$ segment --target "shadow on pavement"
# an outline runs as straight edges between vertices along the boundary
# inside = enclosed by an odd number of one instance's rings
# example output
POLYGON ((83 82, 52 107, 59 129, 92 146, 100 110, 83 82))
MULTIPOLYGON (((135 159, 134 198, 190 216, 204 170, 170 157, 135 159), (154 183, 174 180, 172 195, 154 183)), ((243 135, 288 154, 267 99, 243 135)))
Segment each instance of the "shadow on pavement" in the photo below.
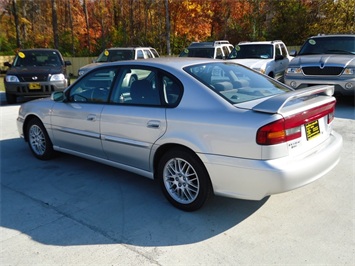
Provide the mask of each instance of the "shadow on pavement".
POLYGON ((261 201, 248 201, 216 197, 212 197, 200 211, 190 213, 180 211, 169 204, 163 196, 158 185, 154 181, 114 168, 69 155, 60 154, 57 158, 49 161, 41 161, 34 158, 29 149, 22 139, 10 139, 1 141, 1 226, 13 230, 3 230, 2 240, 7 239, 20 232, 27 235, 34 240, 43 244, 64 246, 73 245, 89 245, 119 243, 141 246, 161 246, 182 245, 200 242, 220 234, 237 225, 254 213, 265 204, 268 198, 261 201))

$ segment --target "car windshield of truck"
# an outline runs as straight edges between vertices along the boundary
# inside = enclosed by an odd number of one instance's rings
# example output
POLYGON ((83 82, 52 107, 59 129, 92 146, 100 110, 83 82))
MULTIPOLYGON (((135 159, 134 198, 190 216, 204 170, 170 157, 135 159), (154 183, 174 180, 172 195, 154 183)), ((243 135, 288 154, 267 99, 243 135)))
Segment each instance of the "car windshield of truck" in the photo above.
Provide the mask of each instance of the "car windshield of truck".
POLYGON ((117 61, 128 60, 133 60, 134 58, 134 51, 132 50, 106 50, 101 53, 96 61, 96 62, 100 63, 117 61))
POLYGON ((355 54, 355 37, 345 36, 335 36, 333 37, 326 37, 312 38, 308 39, 301 49, 298 55, 302 55, 323 54, 355 54))
POLYGON ((62 64, 59 55, 54 51, 20 51, 17 55, 14 61, 13 66, 16 67, 24 67, 35 66, 33 67, 39 66, 37 67, 44 66, 61 66, 62 64))
POLYGON ((273 46, 268 44, 245 44, 241 45, 236 45, 235 47, 230 54, 229 53, 228 59, 268 59, 273 58, 273 46))

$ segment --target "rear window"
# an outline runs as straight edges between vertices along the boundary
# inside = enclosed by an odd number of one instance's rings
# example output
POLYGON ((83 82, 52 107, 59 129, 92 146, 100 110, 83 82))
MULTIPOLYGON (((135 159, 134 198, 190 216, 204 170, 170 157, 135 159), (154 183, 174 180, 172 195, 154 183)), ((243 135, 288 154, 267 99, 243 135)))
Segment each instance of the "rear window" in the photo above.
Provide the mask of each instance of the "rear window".
POLYGON ((267 44, 252 44, 248 45, 244 44, 242 45, 238 45, 233 49, 228 58, 231 59, 246 59, 250 58, 261 59, 268 59, 273 58, 273 45, 267 44))
POLYGON ((214 54, 215 50, 214 48, 189 48, 188 51, 188 57, 193 57, 210 58, 214 58, 214 54))
POLYGON ((189 66, 184 68, 184 70, 199 81, 206 85, 215 92, 233 104, 238 103, 245 102, 284 93, 291 90, 287 87, 271 78, 269 78, 238 64, 218 62, 219 63, 208 63, 189 66))
POLYGON ((134 59, 134 52, 133 50, 123 49, 125 50, 121 50, 117 49, 119 50, 106 50, 101 53, 96 61, 97 62, 103 63, 104 62, 109 62, 126 60, 130 60, 134 59))

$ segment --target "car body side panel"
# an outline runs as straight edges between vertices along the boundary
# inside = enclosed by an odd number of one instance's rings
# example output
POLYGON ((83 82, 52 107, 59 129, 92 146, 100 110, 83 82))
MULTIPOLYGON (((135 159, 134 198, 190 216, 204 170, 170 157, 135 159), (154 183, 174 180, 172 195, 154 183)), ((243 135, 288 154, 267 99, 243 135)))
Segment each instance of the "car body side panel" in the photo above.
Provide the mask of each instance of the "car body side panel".
POLYGON ((141 169, 148 171, 152 170, 150 166, 150 152, 153 144, 163 135, 166 130, 167 125, 165 115, 165 108, 157 107, 148 107, 120 105, 106 105, 102 113, 101 120, 101 128, 102 146, 109 160, 118 163, 141 169))
POLYGON ((103 106, 102 104, 78 103, 67 103, 57 102, 53 107, 51 118, 53 137, 52 141, 53 145, 57 147, 97 156, 105 159, 105 155, 102 150, 100 128, 101 113, 103 106))

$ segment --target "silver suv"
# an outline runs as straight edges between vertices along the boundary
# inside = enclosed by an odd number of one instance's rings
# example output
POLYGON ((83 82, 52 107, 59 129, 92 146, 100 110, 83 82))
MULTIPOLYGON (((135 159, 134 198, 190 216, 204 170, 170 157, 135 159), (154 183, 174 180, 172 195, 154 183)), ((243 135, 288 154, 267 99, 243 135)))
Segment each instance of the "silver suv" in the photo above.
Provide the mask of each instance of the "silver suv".
POLYGON ((335 89, 335 93, 343 95, 354 95, 355 87, 355 34, 348 34, 346 35, 321 35, 308 38, 301 48, 298 54, 294 52, 296 56, 290 63, 285 74, 285 83, 295 89, 299 89, 315 85, 334 85, 335 89))
POLYGON ((218 40, 220 41, 208 42, 194 42, 190 44, 190 46, 185 49, 180 53, 179 57, 196 57, 207 58, 222 59, 226 59, 232 50, 233 49, 233 45, 228 42, 230 41, 224 40, 218 40))
POLYGON ((245 42, 241 42, 237 45, 235 47, 228 57, 228 59, 253 69, 266 75, 281 81, 283 81, 284 73, 289 63, 293 58, 289 54, 285 44, 279 40, 275 40, 273 41, 245 42))
POLYGON ((78 76, 82 75, 93 68, 99 64, 104 63, 116 61, 127 60, 135 60, 142 59, 155 58, 160 57, 158 53, 154 48, 150 47, 115 47, 109 48, 104 50, 92 64, 86 65, 80 68, 78 72, 78 76))

